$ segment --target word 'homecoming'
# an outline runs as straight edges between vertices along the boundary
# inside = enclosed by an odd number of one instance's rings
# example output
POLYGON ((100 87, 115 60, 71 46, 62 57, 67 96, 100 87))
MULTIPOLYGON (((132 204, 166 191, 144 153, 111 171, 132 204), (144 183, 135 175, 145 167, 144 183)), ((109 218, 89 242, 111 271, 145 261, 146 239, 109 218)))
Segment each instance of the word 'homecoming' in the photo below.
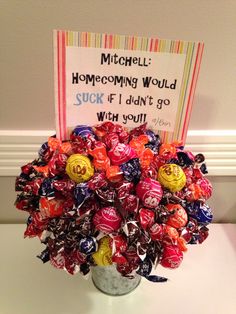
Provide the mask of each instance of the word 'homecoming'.
POLYGON ((115 54, 106 53, 102 53, 101 56, 101 65, 105 65, 104 64, 108 65, 112 64, 124 66, 130 66, 134 65, 147 67, 147 66, 151 64, 151 58, 142 57, 124 56, 120 56, 115 53, 115 54))
MULTIPOLYGON (((106 84, 122 87, 120 88, 127 87, 131 87, 136 90, 138 83, 138 78, 134 77, 130 77, 114 75, 105 76, 107 75, 102 76, 93 74, 81 74, 77 72, 73 72, 72 75, 72 84, 79 84, 83 83, 87 85, 95 86, 98 82, 99 83, 103 85, 108 85, 106 84)), ((170 82, 166 79, 160 79, 154 78, 150 76, 149 77, 148 76, 142 78, 143 87, 145 88, 149 88, 151 86, 155 86, 158 88, 163 89, 161 88, 170 89, 176 89, 177 80, 175 79, 174 81, 170 82)))

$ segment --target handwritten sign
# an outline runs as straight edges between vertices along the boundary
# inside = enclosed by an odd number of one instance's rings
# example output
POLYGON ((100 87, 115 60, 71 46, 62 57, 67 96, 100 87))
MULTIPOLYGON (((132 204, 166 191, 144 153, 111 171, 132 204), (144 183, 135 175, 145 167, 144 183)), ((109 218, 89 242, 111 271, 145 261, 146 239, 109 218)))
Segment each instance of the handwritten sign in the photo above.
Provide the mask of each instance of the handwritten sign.
POLYGON ((159 133, 163 141, 168 142, 175 140, 185 140, 192 106, 193 99, 203 48, 203 43, 197 43, 126 36, 61 31, 54 31, 55 61, 55 87, 57 134, 62 139, 66 139, 73 128, 79 124, 94 125, 106 121, 110 121, 121 124, 129 128, 148 122, 148 127, 159 133))

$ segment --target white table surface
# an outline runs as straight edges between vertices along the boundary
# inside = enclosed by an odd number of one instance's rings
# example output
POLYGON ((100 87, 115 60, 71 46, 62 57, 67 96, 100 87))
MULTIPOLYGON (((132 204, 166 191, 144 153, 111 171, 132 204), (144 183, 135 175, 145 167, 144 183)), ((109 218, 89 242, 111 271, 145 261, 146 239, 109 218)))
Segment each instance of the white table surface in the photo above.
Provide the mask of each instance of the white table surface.
POLYGON ((210 234, 207 240, 201 245, 194 245, 190 246, 179 269, 169 270, 159 266, 157 270, 157 274, 169 277, 168 283, 151 283, 144 279, 136 290, 126 296, 116 297, 107 296, 98 291, 93 285, 90 278, 86 280, 80 275, 71 276, 64 271, 55 269, 48 263, 44 265, 36 256, 45 247, 36 239, 23 239, 23 232, 26 225, 0 225, 0 314, 75 314, 134 314, 160 314, 164 313, 209 314, 236 314, 236 225, 230 224, 216 224, 210 226, 210 234))

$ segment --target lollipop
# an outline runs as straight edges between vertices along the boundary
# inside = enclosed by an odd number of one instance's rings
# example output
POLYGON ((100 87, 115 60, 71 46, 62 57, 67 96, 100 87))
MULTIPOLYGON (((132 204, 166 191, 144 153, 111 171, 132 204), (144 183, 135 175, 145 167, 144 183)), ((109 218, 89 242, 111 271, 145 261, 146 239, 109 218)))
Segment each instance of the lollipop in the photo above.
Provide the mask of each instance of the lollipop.
POLYGON ((212 189, 212 184, 210 183, 208 179, 204 178, 200 178, 202 179, 198 179, 196 183, 200 186, 201 190, 201 193, 205 200, 209 199, 211 197, 213 188, 212 189))
POLYGON ((73 155, 72 155, 68 158, 66 168, 66 172, 71 179, 78 183, 81 183, 87 181, 93 176, 94 172, 94 167, 93 167, 89 158, 80 154, 75 154, 73 155))
POLYGON ((98 250, 92 255, 93 259, 97 265, 102 266, 107 266, 112 264, 112 251, 110 245, 110 237, 106 236, 99 240, 98 245, 98 250))
POLYGON ((187 214, 184 208, 179 204, 167 204, 166 207, 169 211, 173 211, 175 213, 168 218, 167 223, 168 224, 173 227, 176 228, 180 228, 185 226, 187 222, 188 218, 187 214))
POLYGON ((95 168, 99 170, 103 170, 107 169, 108 166, 109 168, 110 162, 110 161, 107 155, 105 146, 101 143, 99 143, 99 145, 92 150, 90 150, 90 155, 94 157, 93 164, 95 168))
POLYGON ((56 217, 62 215, 63 211, 63 200, 49 199, 45 197, 41 197, 39 204, 40 210, 41 213, 43 217, 56 217))
POLYGON ((138 196, 142 201, 143 205, 148 208, 156 208, 159 203, 162 197, 163 192, 161 186, 157 181, 150 178, 146 178, 138 183, 136 187, 136 192, 138 196))
POLYGON ((167 245, 169 246, 164 246, 163 255, 162 254, 161 264, 163 267, 170 268, 174 269, 179 267, 183 259, 183 254, 179 247, 175 245, 167 245))
POLYGON ((176 153, 176 149, 174 145, 170 144, 162 144, 159 149, 159 155, 163 157, 163 158, 167 160, 175 157, 176 153))
POLYGON ((117 231, 121 226, 121 217, 116 209, 116 208, 109 206, 111 207, 106 207, 102 208, 97 212, 93 218, 93 223, 96 229, 97 229, 104 232, 105 233, 109 233, 115 231, 117 231))
POLYGON ((93 254, 97 249, 97 243, 95 238, 91 237, 84 237, 86 238, 82 238, 79 242, 79 251, 84 254, 87 255, 93 254))
POLYGON ((212 220, 213 218, 212 209, 206 204, 199 201, 195 201, 195 202, 190 203, 186 206, 188 213, 191 217, 195 219, 200 223, 205 225, 209 224, 212 220))
POLYGON ((79 125, 75 127, 72 132, 70 136, 72 138, 70 139, 77 140, 75 139, 79 136, 85 138, 89 136, 90 135, 94 136, 93 130, 92 127, 90 127, 86 125, 79 125))
POLYGON ((153 224, 149 231, 150 235, 152 240, 157 241, 162 240, 164 234, 163 227, 163 226, 157 223, 156 223, 154 224, 153 224))
POLYGON ((120 165, 123 163, 124 163, 137 156, 135 151, 131 146, 121 143, 116 144, 118 145, 113 146, 111 150, 108 153, 108 155, 113 165, 120 165))
POLYGON ((176 192, 179 191, 185 186, 186 182, 186 177, 181 167, 175 164, 166 164, 162 166, 161 166, 158 172, 158 180, 161 184, 163 186, 168 189, 172 192, 176 192))

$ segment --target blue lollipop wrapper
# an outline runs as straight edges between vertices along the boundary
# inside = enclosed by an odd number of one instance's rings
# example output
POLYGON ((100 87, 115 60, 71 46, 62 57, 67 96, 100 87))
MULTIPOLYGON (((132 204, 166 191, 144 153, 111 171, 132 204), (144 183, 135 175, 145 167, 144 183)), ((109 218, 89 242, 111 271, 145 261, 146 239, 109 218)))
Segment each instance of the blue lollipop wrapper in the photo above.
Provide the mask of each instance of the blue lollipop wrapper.
POLYGON ((205 225, 210 224, 213 218, 212 209, 205 203, 201 203, 203 202, 195 201, 197 202, 188 203, 186 206, 189 216, 197 220, 198 223, 205 225))
POLYGON ((98 246, 95 238, 89 236, 85 238, 82 238, 79 242, 79 251, 82 253, 86 255, 88 255, 92 254, 97 251, 98 246))
POLYGON ((73 139, 77 137, 78 136, 85 138, 89 136, 90 135, 91 135, 95 136, 93 132, 93 131, 92 127, 90 127, 86 125, 80 125, 76 126, 73 130, 71 134, 71 138, 73 139))

